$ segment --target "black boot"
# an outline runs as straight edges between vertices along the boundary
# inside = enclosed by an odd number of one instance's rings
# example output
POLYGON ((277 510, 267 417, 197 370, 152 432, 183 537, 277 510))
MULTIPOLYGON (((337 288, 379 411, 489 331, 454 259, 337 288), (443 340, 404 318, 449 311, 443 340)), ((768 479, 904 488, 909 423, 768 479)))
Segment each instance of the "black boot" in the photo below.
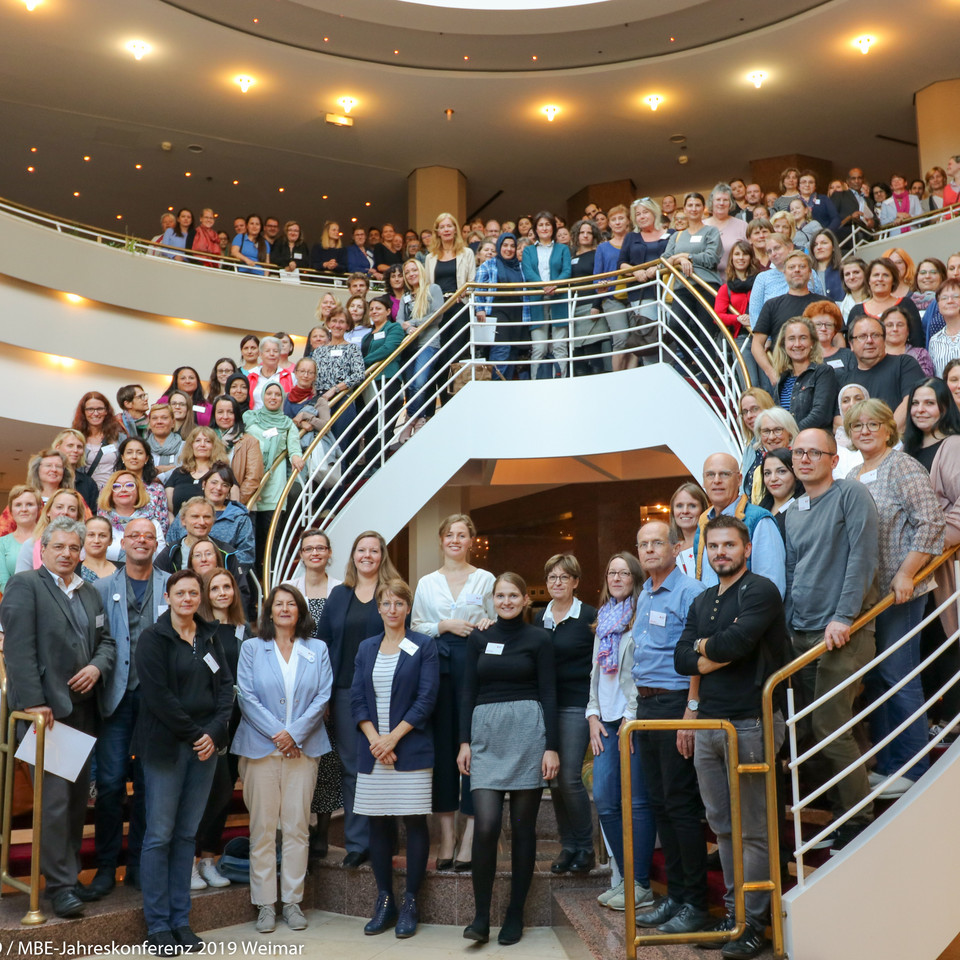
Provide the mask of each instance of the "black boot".
POLYGON ((324 813, 319 813, 316 827, 310 829, 309 854, 309 859, 326 859, 328 852, 328 835, 331 815, 328 811, 324 813))
POLYGON ((397 910, 392 892, 380 891, 377 898, 374 914, 370 921, 364 926, 364 934, 369 935, 376 935, 384 932, 395 924, 397 919, 397 910))

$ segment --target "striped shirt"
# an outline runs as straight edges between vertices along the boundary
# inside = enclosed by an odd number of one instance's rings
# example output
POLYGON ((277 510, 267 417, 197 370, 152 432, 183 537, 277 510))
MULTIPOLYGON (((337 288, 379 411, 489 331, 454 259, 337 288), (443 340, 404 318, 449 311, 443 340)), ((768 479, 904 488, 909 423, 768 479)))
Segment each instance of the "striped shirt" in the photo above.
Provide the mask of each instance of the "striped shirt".
POLYGON ((950 337, 945 327, 940 329, 929 338, 928 351, 933 363, 936 377, 942 377, 945 366, 950 360, 960 357, 960 333, 950 337))

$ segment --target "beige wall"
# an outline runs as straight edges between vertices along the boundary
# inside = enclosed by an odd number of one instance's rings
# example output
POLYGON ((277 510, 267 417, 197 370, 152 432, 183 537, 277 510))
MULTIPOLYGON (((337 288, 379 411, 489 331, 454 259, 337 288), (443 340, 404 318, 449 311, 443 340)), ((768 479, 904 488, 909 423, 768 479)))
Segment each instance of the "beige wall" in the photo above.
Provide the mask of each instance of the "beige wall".
POLYGON ((960 138, 955 120, 957 105, 960 100, 960 78, 936 82, 918 91, 915 96, 915 106, 921 175, 935 165, 944 166, 948 157, 960 153, 960 138))

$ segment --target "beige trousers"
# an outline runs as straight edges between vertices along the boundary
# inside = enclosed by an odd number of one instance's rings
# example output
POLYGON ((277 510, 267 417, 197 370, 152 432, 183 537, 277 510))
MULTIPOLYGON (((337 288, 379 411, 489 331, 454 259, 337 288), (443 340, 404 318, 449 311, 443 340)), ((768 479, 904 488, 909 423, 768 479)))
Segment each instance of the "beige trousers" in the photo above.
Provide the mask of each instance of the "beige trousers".
POLYGON ((280 898, 283 903, 298 903, 302 902, 308 859, 308 827, 311 802, 316 782, 318 759, 303 755, 293 760, 274 754, 261 759, 239 758, 239 772, 243 782, 243 798, 250 815, 250 894, 253 905, 275 905, 277 898, 276 835, 278 828, 282 834, 280 885, 280 898))

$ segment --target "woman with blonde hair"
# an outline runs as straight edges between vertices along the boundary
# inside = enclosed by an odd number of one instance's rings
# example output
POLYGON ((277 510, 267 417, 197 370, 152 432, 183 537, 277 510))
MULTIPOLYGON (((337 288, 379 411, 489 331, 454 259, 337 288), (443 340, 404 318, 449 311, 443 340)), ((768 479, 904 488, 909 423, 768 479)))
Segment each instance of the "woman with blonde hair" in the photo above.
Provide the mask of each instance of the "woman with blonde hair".
POLYGON ((24 540, 17 558, 16 573, 40 568, 41 563, 41 536, 48 523, 57 517, 64 516, 83 522, 91 515, 81 495, 76 490, 62 489, 55 492, 43 507, 31 537, 24 540))
POLYGON ((770 221, 774 232, 779 234, 787 239, 792 247, 796 247, 794 240, 796 233, 796 222, 787 210, 783 210, 775 213, 771 216, 770 221))
POLYGON ((213 463, 218 461, 229 462, 230 457, 222 441, 214 428, 205 426, 199 426, 194 428, 186 437, 180 455, 180 465, 169 473, 165 481, 166 492, 171 514, 176 517, 183 502, 195 496, 203 496, 199 481, 210 469, 213 463))
POLYGON ((98 502, 98 515, 104 517, 110 524, 112 531, 112 542, 107 551, 107 560, 120 561, 124 556, 121 544, 126 525, 133 519, 149 519, 155 527, 157 538, 157 554, 165 547, 165 539, 163 527, 156 518, 153 504, 149 492, 140 477, 133 472, 123 469, 114 472, 102 489, 98 502))
POLYGON ((760 445, 755 433, 756 419, 761 412, 775 406, 773 399, 767 390, 757 387, 751 387, 742 392, 739 403, 740 419, 744 441, 744 451, 741 463, 741 473, 744 478, 760 463, 760 445))
POLYGON ((797 317, 785 322, 778 334, 773 353, 773 366, 778 375, 776 399, 781 407, 790 411, 797 423, 798 429, 819 428, 830 431, 832 427, 838 385, 833 368, 823 363, 822 351, 813 322, 805 317, 797 317))
POLYGON ((377 531, 363 531, 355 539, 347 561, 343 583, 330 590, 317 629, 317 636, 328 645, 333 673, 332 712, 338 750, 343 769, 344 838, 347 853, 341 865, 350 868, 357 867, 369 858, 368 826, 365 817, 354 813, 358 766, 357 759, 358 729, 352 715, 350 691, 353 683, 357 651, 364 640, 381 632, 384 627, 375 596, 378 588, 399 575, 388 555, 386 541, 377 531))
POLYGON ((791 448, 794 440, 799 431, 796 421, 789 411, 778 406, 761 411, 756 419, 754 432, 758 445, 759 454, 754 466, 748 474, 744 476, 744 490, 753 504, 758 504, 766 494, 762 479, 762 463, 768 453, 777 448, 791 448))
MULTIPOLYGON (((433 234, 424 264, 425 281, 428 286, 435 284, 439 287, 444 300, 448 300, 458 289, 475 278, 476 270, 476 259, 473 252, 464 242, 458 221, 451 213, 439 213, 434 223, 433 234)), ((462 353, 469 341, 469 313, 461 309, 453 326, 447 317, 440 332, 440 349, 435 360, 436 368, 443 370, 462 353)), ((440 399, 443 404, 448 397, 447 391, 442 391, 440 399)), ((445 382, 442 374, 439 382, 445 382)))
POLYGON ((96 503, 99 492, 95 482, 85 471, 85 437, 80 431, 73 428, 66 428, 57 434, 50 445, 54 449, 63 453, 74 475, 74 488, 80 492, 92 512, 96 509, 96 503))
POLYGON ((4 590, 9 579, 16 571, 17 558, 24 542, 31 538, 36 527, 43 504, 39 491, 35 488, 25 484, 18 484, 11 488, 4 514, 9 513, 13 524, 12 530, 0 537, 0 593, 4 590))
POLYGON ((335 221, 326 220, 323 224, 320 241, 312 247, 310 254, 310 263, 313 269, 319 272, 338 273, 347 273, 346 258, 346 252, 341 241, 339 224, 335 221))

